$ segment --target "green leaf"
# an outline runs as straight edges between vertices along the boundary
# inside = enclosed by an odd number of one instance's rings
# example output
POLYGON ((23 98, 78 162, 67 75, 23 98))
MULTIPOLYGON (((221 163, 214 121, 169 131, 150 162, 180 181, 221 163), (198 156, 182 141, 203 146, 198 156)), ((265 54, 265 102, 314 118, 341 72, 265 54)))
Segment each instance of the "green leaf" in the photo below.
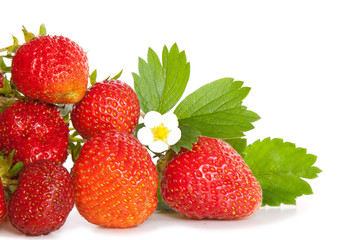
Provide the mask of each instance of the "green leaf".
POLYGON ((5 74, 7 72, 11 72, 11 67, 8 67, 5 62, 3 58, 3 56, 1 56, 0 59, 0 73, 5 74))
POLYGON ((122 69, 118 74, 113 77, 112 79, 116 80, 119 79, 120 76, 122 75, 123 71, 122 69))
POLYGON ((321 170, 313 165, 316 161, 317 156, 307 153, 306 149, 296 147, 294 143, 285 142, 281 139, 277 138, 272 139, 267 138, 262 141, 259 140, 248 146, 245 150, 246 155, 244 159, 247 164, 259 182, 263 192, 263 205, 278 206, 281 204, 296 204, 296 198, 305 194, 306 195, 313 193, 310 185, 302 178, 312 179, 317 177, 321 170))
POLYGON ((41 24, 40 27, 39 32, 39 36, 42 36, 47 34, 47 32, 44 24, 41 24))
POLYGON ((92 85, 96 83, 97 75, 97 70, 95 69, 90 75, 90 84, 92 85))
POLYGON ((162 114, 166 113, 174 107, 181 97, 185 89, 189 79, 190 71, 190 65, 187 61, 186 56, 184 51, 180 52, 176 44, 174 44, 169 51, 165 45, 162 54, 162 64, 157 54, 150 48, 149 48, 147 56, 147 62, 139 57, 139 74, 133 73, 134 83, 134 87, 140 102, 141 108, 145 114, 150 111, 156 111, 162 114))
POLYGON ((22 29, 24 36, 25 42, 29 42, 30 41, 34 38, 35 38, 35 35, 32 33, 27 31, 27 30, 23 25, 23 29, 22 29))
POLYGON ((9 178, 13 178, 18 177, 18 176, 20 172, 23 168, 24 167, 24 163, 20 161, 19 162, 15 162, 17 163, 9 170, 5 176, 5 177, 9 178))
POLYGON ((24 164, 23 162, 18 162, 15 164, 13 164, 13 157, 15 153, 15 149, 14 149, 5 157, 3 157, 0 153, 0 177, 1 177, 0 181, 5 179, 9 179, 17 177, 22 168, 23 168, 24 164))
POLYGON ((6 75, 3 80, 3 86, 4 87, 0 88, 0 94, 7 95, 8 95, 12 93, 12 89, 10 83, 7 78, 6 75))
POLYGON ((13 46, 19 46, 19 42, 17 38, 14 36, 12 36, 13 40, 13 46))
POLYGON ((174 112, 178 118, 180 123, 187 126, 191 126, 199 130, 202 135, 217 138, 236 138, 244 136, 243 132, 254 128, 251 122, 258 120, 259 116, 242 105, 242 100, 248 95, 250 88, 242 86, 243 82, 234 80, 233 78, 223 78, 204 85, 194 92, 186 97, 177 107, 174 112))
POLYGON ((163 96, 160 108, 160 113, 165 113, 172 109, 176 104, 182 96, 188 82, 190 74, 190 64, 191 63, 187 62, 186 56, 184 51, 180 52, 179 51, 178 47, 175 43, 171 48, 169 52, 166 46, 164 46, 162 56, 163 65, 165 69, 166 76, 163 96))
POLYGON ((18 40, 15 36, 12 36, 13 40, 13 44, 7 47, 2 48, 1 47, 0 52, 2 52, 6 51, 7 53, 7 55, 3 56, 9 58, 10 58, 12 53, 16 52, 16 51, 20 46, 18 40))
POLYGON ((75 162, 78 158, 80 154, 82 146, 80 142, 76 142, 76 145, 74 142, 70 142, 69 144, 71 156, 72 157, 72 161, 75 162))
POLYGON ((197 142, 198 138, 201 134, 197 129, 189 126, 180 125, 179 128, 181 131, 181 138, 176 144, 171 146, 172 149, 177 153, 179 152, 181 148, 191 149, 193 144, 197 142))
MULTIPOLYGON (((3 68, 8 66, 6 65, 4 60, 3 57, 0 57, 0 67, 3 68)), ((1 70, 0 73, 2 73, 1 70)))

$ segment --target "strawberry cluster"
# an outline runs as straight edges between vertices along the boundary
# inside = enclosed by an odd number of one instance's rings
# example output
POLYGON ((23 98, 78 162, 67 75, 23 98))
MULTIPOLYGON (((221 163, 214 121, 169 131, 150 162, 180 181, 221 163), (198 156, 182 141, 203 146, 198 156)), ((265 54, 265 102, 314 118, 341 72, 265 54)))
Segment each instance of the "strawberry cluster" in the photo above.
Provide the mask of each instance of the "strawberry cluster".
MULTIPOLYGON (((74 204, 81 215, 89 222, 106 227, 125 228, 136 226, 147 220, 157 207, 157 195, 159 176, 148 149, 140 143, 134 135, 135 129, 139 122, 140 112, 140 103, 134 90, 128 85, 120 80, 110 79, 98 82, 87 88, 89 75, 88 59, 81 47, 69 39, 61 36, 42 35, 31 39, 14 51, 11 63, 11 84, 20 97, 11 99, 10 103, 6 104, 0 116, 0 151, 6 157, 13 152, 8 170, 18 163, 23 163, 24 167, 18 176, 12 178, 18 182, 13 191, 5 190, 9 201, 5 205, 5 196, 2 184, 0 194, 0 220, 4 218, 6 211, 13 227, 28 235, 38 235, 47 234, 60 228, 64 223, 74 204), (70 174, 62 165, 67 158, 70 143, 69 124, 71 124, 84 141, 70 174), (72 103, 70 114, 71 123, 65 119, 58 109, 72 103)), ((261 201, 261 190, 260 186, 240 156, 232 147, 223 141, 209 138, 200 138, 191 150, 183 151, 167 161, 169 165, 161 170, 162 174, 161 191, 165 202, 176 211, 193 218, 206 218, 229 219, 250 215, 259 208, 261 201)), ((7 173, 3 173, 1 178, 5 179, 7 173)))
MULTIPOLYGON (((147 81, 144 75, 134 75, 135 90, 125 83, 117 79, 120 75, 98 82, 94 81, 95 71, 90 75, 87 56, 81 47, 67 37, 47 35, 45 29, 41 25, 39 37, 23 29, 26 42, 21 46, 15 38, 14 45, 1 49, 7 55, 1 56, 0 87, 1 100, 0 127, 0 224, 7 215, 12 225, 26 235, 43 235, 59 229, 63 225, 74 206, 87 221, 97 225, 114 228, 127 228, 136 226, 146 221, 157 209, 172 209, 192 219, 236 219, 249 216, 259 209, 263 199, 262 188, 243 158, 227 141, 209 136, 211 132, 202 129, 207 123, 198 124, 199 131, 191 127, 191 113, 187 113, 188 99, 174 112, 184 120, 179 127, 183 135, 178 144, 171 145, 169 149, 160 153, 154 153, 137 139, 137 132, 144 124, 139 122, 140 115, 152 111, 151 107, 157 105, 156 101, 144 101, 156 90, 139 85, 140 80, 147 81), (74 163, 70 172, 62 165, 71 153, 74 163), (12 63, 8 68, 3 58, 9 58, 12 63), (158 159, 156 166, 153 157, 158 159), (7 80, 8 73, 12 81, 7 80)), ((219 106, 215 106, 216 111, 227 106, 245 113, 253 122, 258 118, 235 101, 240 95, 240 102, 246 95, 248 90, 239 83, 228 79, 222 79, 230 84, 229 89, 216 93, 226 96, 219 106)), ((157 127, 147 126, 155 140, 164 140, 171 129, 162 123, 157 127)), ((180 99, 181 95, 174 92, 162 94, 170 97, 165 101, 160 101, 156 110, 167 108, 164 113, 176 104, 171 98, 180 99), (169 106, 163 107, 161 102, 168 102, 169 106)), ((164 62, 176 67, 183 63, 176 64, 172 54, 179 51, 164 49, 164 62)), ((177 86, 175 80, 171 86, 183 92, 186 84, 177 86)), ((250 123, 236 133, 250 129, 250 123)), ((208 116, 207 110, 196 110, 208 116)), ((189 71, 185 58, 184 71, 189 71)), ((174 73, 165 66, 163 71, 174 73)), ((207 97, 212 103, 211 97, 220 98, 215 95, 207 97)), ((162 81, 160 73, 159 78, 151 81, 162 81)), ((210 104, 204 103, 209 109, 210 104)))

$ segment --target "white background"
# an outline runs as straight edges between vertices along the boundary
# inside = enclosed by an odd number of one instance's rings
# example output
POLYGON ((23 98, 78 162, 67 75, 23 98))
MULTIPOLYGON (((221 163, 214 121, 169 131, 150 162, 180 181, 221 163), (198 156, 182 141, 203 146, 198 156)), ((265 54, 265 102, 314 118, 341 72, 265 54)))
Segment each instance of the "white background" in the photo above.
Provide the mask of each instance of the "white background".
MULTIPOLYGON (((25 25, 29 31, 37 32, 40 24, 45 23, 49 34, 70 37, 88 52, 91 71, 97 68, 99 81, 124 69, 122 80, 133 86, 131 72, 137 72, 138 57, 146 58, 148 46, 160 54, 164 44, 170 47, 175 41, 181 50, 185 50, 191 65, 190 79, 185 96, 205 83, 224 77, 232 77, 242 81, 252 89, 244 104, 261 116, 261 120, 255 123, 255 129, 247 133, 249 143, 268 137, 278 137, 308 149, 308 152, 319 156, 315 165, 324 170, 318 178, 310 181, 315 194, 298 198, 297 206, 284 206, 276 208, 262 208, 252 216, 238 221, 197 221, 186 219, 176 214, 164 214, 156 213, 140 226, 130 229, 107 229, 90 224, 80 217, 74 207, 64 226, 60 230, 40 238, 45 239, 165 239, 216 239, 228 237, 239 239, 310 239, 330 237, 345 239, 359 239, 359 174, 360 118, 359 109, 360 53, 360 1, 189 1, 185 0, 179 1, 60 1, 56 4, 51 1, 1 1, 0 17, 0 42, 2 47, 11 43, 11 33, 21 39, 21 26, 25 25)), ((0 239, 16 239, 24 237, 6 222, 0 226, 0 239)), ((72 163, 68 159, 66 166, 70 168, 72 163)))

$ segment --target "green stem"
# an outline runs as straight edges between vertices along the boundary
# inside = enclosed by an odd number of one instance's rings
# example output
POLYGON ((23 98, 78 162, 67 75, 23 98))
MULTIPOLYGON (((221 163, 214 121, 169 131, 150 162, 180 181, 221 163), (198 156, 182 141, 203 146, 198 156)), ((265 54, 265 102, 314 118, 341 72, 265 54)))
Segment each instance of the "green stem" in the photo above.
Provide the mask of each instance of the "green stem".
POLYGON ((159 186, 157 192, 157 210, 160 211, 175 211, 169 207, 163 200, 161 195, 160 182, 161 184, 162 174, 163 172, 165 167, 169 161, 171 161, 175 155, 175 152, 171 149, 169 149, 166 153, 159 158, 156 164, 156 168, 158 172, 158 178, 159 186))
POLYGON ((70 141, 75 142, 85 143, 85 140, 81 138, 74 138, 76 137, 72 138, 71 137, 70 141))
POLYGON ((11 72, 11 67, 0 67, 0 71, 3 73, 11 72))
POLYGON ((158 160, 156 164, 156 167, 159 173, 162 173, 167 163, 172 160, 175 154, 175 153, 172 149, 168 149, 170 150, 166 151, 165 155, 161 155, 158 160))
POLYGON ((70 140, 71 139, 79 135, 77 132, 78 131, 74 131, 70 136, 70 140))
POLYGON ((6 188, 10 186, 17 186, 18 184, 18 180, 16 179, 12 179, 5 177, 1 177, 1 181, 3 185, 4 188, 6 188))

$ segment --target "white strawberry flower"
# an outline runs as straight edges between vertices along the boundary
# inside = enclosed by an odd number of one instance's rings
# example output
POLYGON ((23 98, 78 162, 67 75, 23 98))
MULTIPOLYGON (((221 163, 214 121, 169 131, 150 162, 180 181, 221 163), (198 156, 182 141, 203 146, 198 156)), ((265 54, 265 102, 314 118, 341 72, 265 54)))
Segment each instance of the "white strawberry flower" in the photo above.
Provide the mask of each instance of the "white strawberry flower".
POLYGON ((152 151, 158 153, 168 150, 170 146, 176 144, 180 140, 181 136, 181 132, 178 126, 178 120, 176 115, 172 113, 167 113, 162 115, 158 112, 154 111, 150 111, 145 115, 144 120, 144 125, 146 126, 138 130, 137 136, 139 140, 142 144, 147 146, 152 151))

